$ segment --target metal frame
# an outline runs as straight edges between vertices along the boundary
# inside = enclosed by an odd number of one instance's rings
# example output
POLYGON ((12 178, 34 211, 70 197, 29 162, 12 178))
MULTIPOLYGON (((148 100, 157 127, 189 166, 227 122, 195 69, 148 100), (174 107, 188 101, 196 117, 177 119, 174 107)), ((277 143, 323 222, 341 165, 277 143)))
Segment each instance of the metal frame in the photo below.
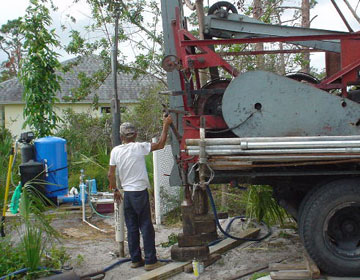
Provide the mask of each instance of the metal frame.
MULTIPOLYGON (((210 47, 216 45, 227 45, 253 43, 285 42, 306 45, 314 48, 305 51, 312 52, 327 51, 332 50, 333 53, 337 53, 339 48, 340 69, 330 69, 332 74, 315 86, 324 90, 337 89, 341 89, 343 97, 347 97, 347 86, 353 84, 359 84, 360 59, 360 55, 357 50, 360 48, 360 33, 349 33, 320 30, 311 30, 307 32, 304 28, 299 28, 292 33, 291 27, 287 27, 286 32, 291 32, 292 36, 261 36, 254 34, 254 38, 238 38, 249 34, 249 29, 242 35, 233 31, 235 39, 199 40, 183 27, 180 8, 176 6, 175 11, 175 19, 171 23, 172 32, 174 36, 174 46, 181 65, 179 72, 180 82, 182 91, 175 91, 171 92, 173 96, 177 96, 182 95, 183 105, 184 111, 188 113, 182 117, 182 121, 181 125, 183 132, 178 161, 183 169, 188 170, 188 164, 197 162, 198 158, 187 154, 185 150, 185 139, 199 139, 200 119, 201 115, 196 115, 193 106, 193 99, 195 95, 214 94, 216 90, 209 90, 201 89, 199 71, 204 68, 221 67, 235 78, 240 72, 221 57, 223 56, 244 55, 253 55, 269 53, 283 53, 287 50, 274 50, 258 52, 225 52, 217 53, 210 47), (311 46, 316 42, 328 43, 323 50, 321 44, 311 46), (336 41, 339 47, 331 47, 336 41)), ((206 131, 217 130, 226 131, 228 128, 222 117, 213 115, 202 115, 206 123, 206 131)), ((259 31, 259 26, 271 31, 264 31, 273 34, 279 34, 284 26, 272 26, 257 22, 245 22, 249 26, 254 25, 259 31)), ((211 15, 206 19, 208 28, 215 16, 211 15)), ((243 16, 231 14, 230 17, 241 17, 243 16)), ((304 52, 304 50, 295 51, 287 52, 304 52)), ((302 175, 313 175, 307 172, 302 175)), ((358 174, 357 172, 353 173, 351 170, 350 174, 358 174)), ((225 22, 227 19, 218 19, 225 22)), ((254 176, 252 172, 247 175, 254 176)), ((244 177, 248 173, 242 173, 244 177)), ((315 171, 314 175, 319 175, 315 171)), ((209 28, 205 32, 209 32, 209 28)))

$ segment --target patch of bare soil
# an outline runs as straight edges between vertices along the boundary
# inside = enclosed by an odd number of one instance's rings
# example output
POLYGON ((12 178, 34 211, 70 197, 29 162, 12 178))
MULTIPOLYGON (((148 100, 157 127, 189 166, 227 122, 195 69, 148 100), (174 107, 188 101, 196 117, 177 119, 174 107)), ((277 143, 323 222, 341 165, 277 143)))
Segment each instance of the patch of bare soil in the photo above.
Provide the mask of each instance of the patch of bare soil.
MULTIPOLYGON (((53 221, 53 226, 62 234, 63 238, 62 243, 67 249, 72 258, 71 264, 78 275, 82 275, 101 270, 119 260, 114 253, 118 250, 118 245, 115 241, 113 219, 103 219, 95 217, 89 221, 96 226, 106 231, 107 233, 101 232, 82 222, 80 215, 70 215, 53 221)), ((273 228, 274 232, 272 236, 261 242, 248 242, 222 255, 222 258, 212 265, 206 268, 204 272, 198 279, 229 279, 247 270, 247 269, 280 261, 292 263, 299 262, 302 260, 303 249, 298 236, 293 229, 285 229, 273 228)), ((173 233, 177 234, 181 232, 181 227, 172 228, 155 225, 157 253, 159 259, 170 259, 170 253, 171 247, 162 247, 161 244, 168 241, 168 236, 173 233)), ((105 279, 128 279, 145 273, 144 268, 131 269, 129 262, 117 266, 106 273, 105 279)), ((195 275, 183 272, 170 278, 174 280, 189 279, 196 279, 195 275)), ((234 221, 231 233, 236 236, 242 230, 242 225, 234 221)), ((125 252, 127 258, 128 256, 127 243, 125 243, 125 252)), ((239 279, 249 279, 250 275, 239 279)), ((225 226, 228 220, 222 222, 225 226)), ((264 234, 264 228, 261 233, 264 234)))

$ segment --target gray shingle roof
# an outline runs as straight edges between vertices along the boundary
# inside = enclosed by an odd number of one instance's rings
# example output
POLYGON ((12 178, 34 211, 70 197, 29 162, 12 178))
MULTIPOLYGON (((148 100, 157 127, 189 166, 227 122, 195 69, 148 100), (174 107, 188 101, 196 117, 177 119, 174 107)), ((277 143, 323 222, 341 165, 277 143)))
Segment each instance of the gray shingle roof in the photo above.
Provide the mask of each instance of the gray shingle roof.
MULTIPOLYGON (((103 62, 100 57, 93 55, 80 58, 80 62, 69 71, 66 73, 61 73, 63 80, 61 83, 61 92, 57 93, 59 99, 62 103, 63 101, 62 97, 71 95, 72 89, 77 88, 80 84, 78 77, 79 72, 85 72, 88 77, 102 68, 103 62)), ((133 79, 131 74, 121 73, 117 76, 118 94, 120 102, 135 102, 139 97, 140 93, 150 87, 156 81, 149 75, 142 76, 135 80, 133 79)), ((23 87, 16 78, 0 83, 0 104, 16 104, 23 103, 22 98, 23 87)), ((98 95, 99 103, 109 103, 113 95, 113 88, 112 75, 110 74, 99 88, 92 90, 91 93, 83 100, 79 102, 84 103, 91 103, 95 95, 98 95)), ((73 58, 62 63, 64 64, 73 62, 78 58, 73 58)))

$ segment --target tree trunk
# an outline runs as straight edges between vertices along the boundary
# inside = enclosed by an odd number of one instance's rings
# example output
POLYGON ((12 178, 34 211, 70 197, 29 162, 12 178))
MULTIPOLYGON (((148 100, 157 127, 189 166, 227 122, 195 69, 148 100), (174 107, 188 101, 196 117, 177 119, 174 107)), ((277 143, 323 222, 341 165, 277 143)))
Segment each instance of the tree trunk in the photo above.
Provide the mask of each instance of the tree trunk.
POLYGON ((197 15, 199 24, 199 36, 202 41, 204 38, 204 11, 203 0, 196 0, 195 4, 196 8, 197 15))
POLYGON ((223 209, 227 209, 227 198, 228 186, 227 184, 223 184, 221 188, 221 207, 222 211, 223 209))
MULTIPOLYGON (((262 5, 262 1, 260 0, 253 0, 253 16, 254 18, 259 20, 261 17, 263 13, 262 5)), ((265 59, 264 55, 257 55, 256 58, 256 65, 258 69, 264 69, 265 67, 265 59)), ((256 43, 255 46, 255 51, 263 51, 264 49, 264 44, 262 43, 256 43)))
MULTIPOLYGON (((196 0, 195 5, 198 19, 199 25, 199 36, 200 40, 204 40, 204 11, 203 0, 196 0)), ((204 73, 206 72, 200 70, 199 72, 200 74, 200 84, 202 85, 206 84, 207 80, 207 73, 204 73)))
MULTIPOLYGON (((310 26, 310 5, 309 0, 302 0, 301 11, 302 15, 302 19, 301 26, 307 28, 311 27, 310 26)), ((301 71, 307 73, 311 72, 310 71, 310 53, 304 53, 302 56, 303 60, 302 64, 302 68, 301 71)))

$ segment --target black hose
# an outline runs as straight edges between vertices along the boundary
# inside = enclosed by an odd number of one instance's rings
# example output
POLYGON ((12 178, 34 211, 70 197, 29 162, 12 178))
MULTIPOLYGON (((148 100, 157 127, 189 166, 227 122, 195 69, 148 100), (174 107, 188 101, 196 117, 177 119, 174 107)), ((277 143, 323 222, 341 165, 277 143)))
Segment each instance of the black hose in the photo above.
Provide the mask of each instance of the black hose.
POLYGON ((123 263, 131 261, 131 259, 127 258, 119 260, 118 261, 108 266, 103 269, 103 272, 106 272, 112 269, 116 266, 120 264, 124 264, 123 263))
MULTIPOLYGON (((219 230, 227 237, 231 238, 235 240, 250 241, 261 241, 268 237, 272 234, 272 230, 271 229, 266 223, 262 222, 261 223, 265 224, 267 228, 268 232, 263 236, 259 238, 242 238, 233 236, 227 232, 229 230, 232 223, 235 219, 240 218, 244 218, 241 216, 239 216, 232 219, 228 225, 226 230, 223 229, 219 221, 215 204, 211 191, 208 185, 207 184, 206 189, 207 193, 209 197, 211 206, 214 214, 216 224, 219 230)), ((210 244, 213 245, 215 244, 210 244)))
POLYGON ((47 173, 52 173, 63 170, 64 169, 68 168, 68 166, 66 166, 52 170, 48 170, 47 173))

